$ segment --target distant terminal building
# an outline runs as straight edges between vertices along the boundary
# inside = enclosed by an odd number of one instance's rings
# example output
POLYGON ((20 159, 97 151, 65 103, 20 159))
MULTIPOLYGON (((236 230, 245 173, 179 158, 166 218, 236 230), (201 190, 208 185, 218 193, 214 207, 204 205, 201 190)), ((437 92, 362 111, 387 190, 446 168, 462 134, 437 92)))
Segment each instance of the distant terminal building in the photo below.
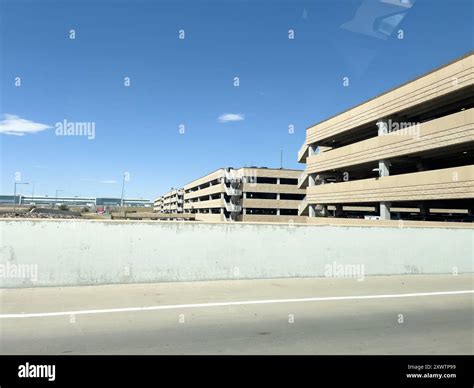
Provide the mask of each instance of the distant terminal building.
POLYGON ((299 210, 299 215, 316 216, 399 219, 444 220, 453 219, 463 221, 472 220, 474 204, 474 54, 470 53, 461 58, 308 128, 306 132, 306 139, 298 155, 298 161, 305 164, 305 169, 297 186, 306 190, 306 196, 299 210))
MULTIPOLYGON (((109 206, 114 207, 121 206, 121 198, 109 197, 83 197, 75 196, 71 197, 63 196, 32 196, 16 195, 16 198, 12 195, 0 195, 0 205, 10 205, 14 204, 21 205, 52 206, 58 204, 66 204, 72 206, 109 206)), ((129 207, 152 207, 153 205, 151 201, 146 199, 141 199, 123 198, 123 205, 129 207)))
MULTIPOLYGON (((153 203, 148 199, 143 199, 123 198, 123 206, 130 207, 152 207, 153 203)), ((109 206, 114 207, 121 206, 121 198, 111 197, 97 197, 96 200, 96 206, 109 206)))

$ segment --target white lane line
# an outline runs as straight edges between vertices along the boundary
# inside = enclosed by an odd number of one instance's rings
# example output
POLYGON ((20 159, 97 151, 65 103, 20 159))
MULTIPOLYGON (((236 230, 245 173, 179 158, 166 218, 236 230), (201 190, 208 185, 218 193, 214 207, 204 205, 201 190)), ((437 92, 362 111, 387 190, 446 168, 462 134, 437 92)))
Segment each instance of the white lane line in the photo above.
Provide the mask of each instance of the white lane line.
POLYGON ((371 295, 349 296, 327 297, 298 298, 294 299, 279 299, 226 302, 186 304, 149 306, 141 307, 115 308, 105 309, 83 310, 54 312, 32 313, 0 314, 0 319, 21 318, 29 318, 48 317, 76 315, 97 314, 127 312, 133 312, 177 309, 196 308, 251 305, 264 304, 291 303, 299 303, 323 301, 358 300, 373 299, 400 298, 431 296, 456 295, 465 294, 473 294, 474 290, 463 290, 461 291, 431 292, 419 293, 393 294, 371 295))

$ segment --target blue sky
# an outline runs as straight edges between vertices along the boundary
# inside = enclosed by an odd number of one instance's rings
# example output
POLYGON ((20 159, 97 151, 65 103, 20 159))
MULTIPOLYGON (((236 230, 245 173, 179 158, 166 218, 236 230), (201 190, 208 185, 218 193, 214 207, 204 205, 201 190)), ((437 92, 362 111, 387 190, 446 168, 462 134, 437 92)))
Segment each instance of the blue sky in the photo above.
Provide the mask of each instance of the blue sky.
MULTIPOLYGON (((180 186, 221 166, 260 166, 279 167, 281 149, 285 168, 303 168, 296 161, 297 152, 304 140, 306 127, 467 53, 473 47, 472 2, 459 0, 287 1, 44 1, 0 0, 0 194, 12 193, 15 173, 20 172, 22 181, 35 182, 35 194, 53 195, 57 188, 65 195, 120 196, 122 172, 130 172, 130 180, 126 185, 126 196, 152 199, 170 188, 180 186), (94 122, 96 137, 56 135, 56 122, 94 122), (218 120, 226 114, 237 121, 218 120), (124 86, 124 77, 130 77, 130 87, 124 86), (179 30, 184 30, 186 39, 179 39, 179 30), (234 77, 239 77, 240 85, 234 87, 234 77), (349 86, 343 86, 344 76, 349 78, 349 86), (70 30, 75 30, 75 39, 70 39, 70 30), (294 39, 289 39, 289 30, 294 30, 294 39), (289 132, 288 125, 294 125, 294 133, 289 132), (180 133, 179 125, 185 125, 184 133, 180 133)), ((24 194, 31 194, 32 185, 20 187, 24 194)))

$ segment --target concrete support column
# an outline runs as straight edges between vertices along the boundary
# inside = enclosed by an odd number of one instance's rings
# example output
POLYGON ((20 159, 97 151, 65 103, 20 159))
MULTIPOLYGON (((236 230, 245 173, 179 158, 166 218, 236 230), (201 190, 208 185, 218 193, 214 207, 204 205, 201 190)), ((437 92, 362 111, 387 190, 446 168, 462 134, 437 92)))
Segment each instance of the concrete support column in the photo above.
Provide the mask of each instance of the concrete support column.
POLYGON ((246 215, 246 208, 243 208, 242 210, 242 214, 245 215, 246 215))
POLYGON ((380 219, 385 220, 389 220, 391 219, 390 208, 390 203, 388 202, 381 202, 380 205, 380 209, 379 213, 380 219))
MULTIPOLYGON (((308 158, 317 154, 317 146, 311 143, 308 147, 308 158)), ((308 186, 311 187, 316 185, 316 178, 317 174, 312 173, 314 174, 308 174, 308 186)), ((308 205, 309 217, 316 217, 316 205, 314 204, 310 204, 308 205)))
POLYGON ((389 168, 390 164, 388 160, 379 160, 379 176, 382 177, 386 177, 390 175, 390 170, 389 168))
POLYGON ((247 198, 247 194, 248 193, 244 192, 241 194, 243 195, 243 199, 246 199, 247 198))
MULTIPOLYGON (((309 187, 315 186, 316 184, 316 174, 308 174, 308 183, 309 187)), ((316 209, 314 204, 310 204, 308 205, 309 217, 316 217, 316 209)), ((310 148, 311 150, 311 145, 310 148)))
MULTIPOLYGON (((380 202, 380 209, 379 214, 381 219, 386 220, 390 219, 390 202, 380 202)), ((378 132, 378 136, 383 136, 389 134, 388 123, 388 119, 382 119, 377 122, 378 132)), ((390 175, 389 166, 390 165, 388 160, 379 160, 379 177, 385 177, 390 175)))
POLYGON ((277 198, 275 199, 280 200, 280 193, 277 193, 277 198))
POLYGON ((386 202, 380 202, 379 211, 379 213, 380 219, 385 220, 389 220, 391 219, 390 208, 390 203, 386 202))
POLYGON ((278 209, 280 208, 276 209, 276 213, 277 211, 276 215, 279 216, 280 216, 280 209, 278 209))
POLYGON ((388 119, 381 119, 377 121, 378 132, 378 136, 381 136, 386 135, 389 133, 388 126, 388 119))
POLYGON ((280 178, 277 178, 277 184, 280 184, 280 178))
MULTIPOLYGON (((390 220, 390 202, 380 202, 380 218, 384 220, 390 220)), ((389 162, 386 160, 380 160, 379 163, 379 175, 380 177, 384 177, 389 176, 389 162)))

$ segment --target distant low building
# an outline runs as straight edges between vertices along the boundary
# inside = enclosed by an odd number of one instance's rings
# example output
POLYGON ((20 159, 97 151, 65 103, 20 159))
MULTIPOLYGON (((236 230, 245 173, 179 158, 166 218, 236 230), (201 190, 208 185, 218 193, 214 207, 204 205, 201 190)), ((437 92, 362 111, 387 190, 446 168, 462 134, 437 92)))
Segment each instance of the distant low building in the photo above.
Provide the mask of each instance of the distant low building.
POLYGON ((11 195, 0 195, 0 205, 13 205, 14 203, 19 204, 21 200, 21 195, 15 195, 17 196, 11 195))
MULTIPOLYGON (((141 199, 123 198, 123 205, 129 207, 152 207, 154 203, 147 199, 141 199)), ((109 197, 97 197, 95 202, 96 206, 121 206, 121 198, 109 197)))
MULTIPOLYGON (((17 195, 15 202, 18 205, 52 206, 59 204, 66 204, 72 206, 110 206, 114 207, 121 206, 121 198, 111 197, 100 197, 58 196, 59 197, 51 196, 31 196, 17 195)), ((123 205, 129 207, 152 207, 153 205, 151 201, 147 199, 143 199, 123 198, 123 205)), ((13 205, 14 201, 14 195, 0 195, 0 205, 13 205)))

